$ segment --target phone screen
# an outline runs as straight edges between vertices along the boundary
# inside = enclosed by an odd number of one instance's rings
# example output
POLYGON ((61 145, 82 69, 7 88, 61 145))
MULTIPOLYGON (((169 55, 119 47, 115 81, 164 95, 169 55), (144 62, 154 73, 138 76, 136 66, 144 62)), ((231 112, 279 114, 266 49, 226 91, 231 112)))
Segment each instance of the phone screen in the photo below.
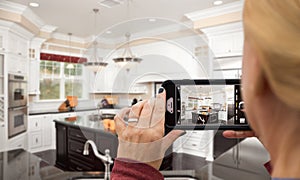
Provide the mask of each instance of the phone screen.
POLYGON ((176 125, 198 125, 213 124, 226 125, 245 124, 247 123, 245 117, 239 116, 238 106, 240 103, 239 96, 236 94, 240 92, 239 91, 237 85, 177 85, 177 87, 180 92, 180 100, 181 104, 180 109, 180 118, 176 125))
POLYGON ((169 127, 184 129, 250 129, 243 110, 243 102, 241 96, 240 80, 192 80, 186 81, 182 80, 178 80, 171 83, 167 83, 163 86, 167 91, 167 100, 166 123, 169 127))

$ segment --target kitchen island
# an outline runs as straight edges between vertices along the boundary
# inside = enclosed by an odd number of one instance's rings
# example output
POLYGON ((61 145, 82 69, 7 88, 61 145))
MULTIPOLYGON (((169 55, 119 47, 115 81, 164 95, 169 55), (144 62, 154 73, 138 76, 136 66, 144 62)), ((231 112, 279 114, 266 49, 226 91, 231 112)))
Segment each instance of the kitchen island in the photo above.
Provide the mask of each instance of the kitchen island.
POLYGON ((110 155, 113 159, 117 156, 118 140, 116 134, 113 127, 108 124, 114 124, 113 120, 101 120, 99 115, 88 115, 86 116, 78 116, 63 118, 58 119, 54 120, 55 124, 56 132, 56 166, 64 170, 75 171, 100 171, 104 170, 104 166, 101 160, 97 159, 91 149, 89 149, 90 153, 91 154, 87 156, 83 155, 83 149, 84 145, 87 140, 91 140, 95 142, 98 150, 102 154, 104 154, 106 149, 110 149, 110 155))
MULTIPOLYGON (((168 171, 160 171, 166 177, 192 177, 196 179, 216 179, 233 180, 237 179, 250 180, 256 179, 257 180, 271 180, 270 176, 267 171, 263 166, 263 163, 266 162, 266 152, 261 145, 257 146, 257 140, 249 138, 251 139, 245 141, 229 150, 214 161, 200 168, 180 169, 168 171), (239 153, 236 152, 239 145, 240 147, 239 153)), ((40 180, 53 180, 80 179, 94 177, 93 179, 96 180, 95 177, 103 177, 103 172, 99 171, 87 172, 80 171, 76 172, 72 171, 63 171, 54 166, 49 165, 46 161, 22 149, 17 149, 5 152, 0 152, 0 179, 9 180, 27 180, 31 179, 40 180)))

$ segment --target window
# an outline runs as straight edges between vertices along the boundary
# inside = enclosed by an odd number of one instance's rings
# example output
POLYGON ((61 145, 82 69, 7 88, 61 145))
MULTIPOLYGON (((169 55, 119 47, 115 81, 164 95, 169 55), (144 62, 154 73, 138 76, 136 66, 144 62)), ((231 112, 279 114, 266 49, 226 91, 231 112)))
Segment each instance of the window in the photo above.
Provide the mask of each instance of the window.
POLYGON ((41 60, 40 65, 40 100, 46 100, 65 99, 66 96, 76 96, 79 98, 83 98, 83 64, 73 63, 74 68, 70 69, 67 68, 68 64, 71 64, 71 63, 52 61, 41 60))

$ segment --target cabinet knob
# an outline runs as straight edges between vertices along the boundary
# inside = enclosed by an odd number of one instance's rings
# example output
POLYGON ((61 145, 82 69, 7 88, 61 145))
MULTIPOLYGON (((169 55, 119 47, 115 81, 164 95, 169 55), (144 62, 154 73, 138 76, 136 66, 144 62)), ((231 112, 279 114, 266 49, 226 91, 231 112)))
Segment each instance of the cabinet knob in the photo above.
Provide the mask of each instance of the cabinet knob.
POLYGON ((36 143, 38 143, 38 138, 36 138, 36 143))

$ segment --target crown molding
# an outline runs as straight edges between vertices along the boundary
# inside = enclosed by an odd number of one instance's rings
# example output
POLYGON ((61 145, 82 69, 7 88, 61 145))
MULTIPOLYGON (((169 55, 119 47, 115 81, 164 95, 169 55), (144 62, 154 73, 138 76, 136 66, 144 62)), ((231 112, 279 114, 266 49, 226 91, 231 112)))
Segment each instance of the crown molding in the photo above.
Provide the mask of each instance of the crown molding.
POLYGON ((237 22, 225 24, 220 25, 206 28, 202 28, 201 31, 205 33, 208 36, 213 36, 222 34, 238 32, 243 32, 243 24, 240 20, 240 22, 237 22))
POLYGON ((242 0, 235 2, 226 4, 221 6, 218 6, 210 8, 203 10, 197 11, 190 13, 185 14, 184 16, 189 19, 193 21, 196 21, 213 17, 220 16, 226 14, 242 11, 243 9, 244 0, 242 0))
POLYGON ((21 14, 24 12, 27 7, 23 5, 16 3, 14 3, 9 1, 3 0, 5 1, 0 1, 0 9, 9 11, 14 13, 21 14))

